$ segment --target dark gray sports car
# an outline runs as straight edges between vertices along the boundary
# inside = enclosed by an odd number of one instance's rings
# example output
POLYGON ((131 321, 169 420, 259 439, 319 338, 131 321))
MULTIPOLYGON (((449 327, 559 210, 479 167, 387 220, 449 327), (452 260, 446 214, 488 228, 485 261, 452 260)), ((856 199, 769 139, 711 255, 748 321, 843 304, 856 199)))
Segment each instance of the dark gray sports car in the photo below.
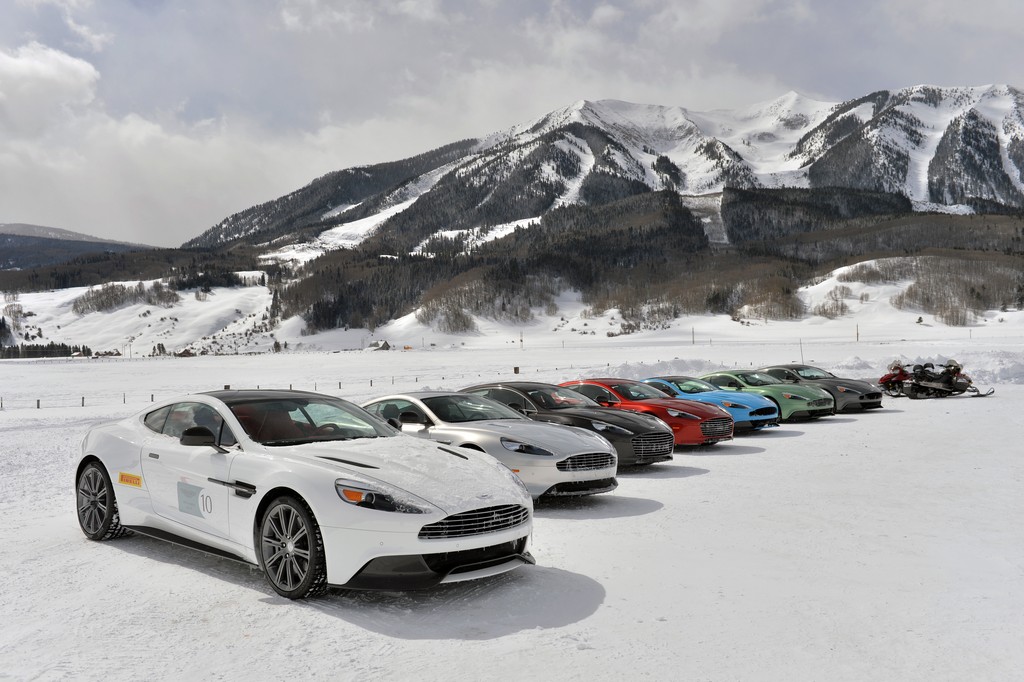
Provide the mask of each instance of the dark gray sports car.
POLYGON ((835 412, 880 408, 882 403, 882 393, 880 387, 865 381, 838 377, 823 369, 803 364, 785 364, 762 368, 758 371, 766 373, 784 382, 797 384, 804 383, 824 389, 831 394, 835 402, 835 412))

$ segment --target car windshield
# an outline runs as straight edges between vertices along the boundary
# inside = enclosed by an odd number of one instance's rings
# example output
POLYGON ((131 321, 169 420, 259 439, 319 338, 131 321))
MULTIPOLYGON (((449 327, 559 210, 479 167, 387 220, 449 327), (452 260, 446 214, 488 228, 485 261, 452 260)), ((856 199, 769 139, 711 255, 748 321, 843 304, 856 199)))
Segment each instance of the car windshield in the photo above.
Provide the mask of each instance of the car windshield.
POLYGON ((640 401, 650 399, 662 399, 666 397, 665 393, 649 385, 639 382, 618 382, 609 384, 612 389, 629 400, 640 401))
POLYGON ((763 386, 779 384, 780 380, 768 374, 757 372, 745 372, 741 373, 737 373, 736 376, 747 385, 754 386, 763 386))
POLYGON ((527 419, 522 414, 498 402, 485 397, 468 394, 451 394, 447 395, 423 398, 422 401, 440 421, 451 423, 456 423, 486 420, 507 419, 527 419))
POLYGON ((553 386, 528 390, 527 394, 536 403, 546 409, 562 409, 580 407, 600 407, 599 404, 584 395, 566 387, 557 387, 553 386))
POLYGON ((397 432, 354 404, 328 396, 314 397, 303 396, 293 398, 267 399, 233 402, 228 406, 248 436, 253 440, 265 445, 288 445, 314 442, 346 440, 395 436, 397 432))
POLYGON ((827 371, 812 367, 803 367, 794 370, 802 379, 824 379, 835 378, 835 376, 827 371))
POLYGON ((680 392, 688 394, 694 394, 721 390, 716 386, 703 380, 687 377, 675 377, 664 380, 668 383, 677 388, 680 392))

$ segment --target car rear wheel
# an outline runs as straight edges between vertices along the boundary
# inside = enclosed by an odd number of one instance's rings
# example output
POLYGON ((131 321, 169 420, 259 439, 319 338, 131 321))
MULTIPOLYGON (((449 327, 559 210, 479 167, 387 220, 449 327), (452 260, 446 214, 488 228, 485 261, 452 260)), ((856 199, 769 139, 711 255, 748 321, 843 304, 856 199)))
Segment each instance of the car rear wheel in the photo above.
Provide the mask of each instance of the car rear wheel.
POLYGON ((261 523, 258 547, 260 563, 273 589, 280 595, 290 599, 299 599, 317 595, 326 590, 326 566, 322 535, 312 513, 304 502, 292 496, 282 496, 274 500, 268 508, 261 523))
POLYGON ((117 505, 110 478, 105 469, 98 462, 91 462, 83 468, 79 475, 76 487, 77 493, 77 518, 84 533, 89 539, 100 541, 119 537, 129 532, 120 523, 117 505))

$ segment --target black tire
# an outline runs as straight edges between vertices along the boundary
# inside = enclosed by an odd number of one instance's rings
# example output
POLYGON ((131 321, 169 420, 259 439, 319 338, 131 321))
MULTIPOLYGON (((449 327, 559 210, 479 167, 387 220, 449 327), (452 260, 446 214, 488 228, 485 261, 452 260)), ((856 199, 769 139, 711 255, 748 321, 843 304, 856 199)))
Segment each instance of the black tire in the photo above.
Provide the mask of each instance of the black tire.
POLYGON ((120 537, 129 533, 120 523, 118 508, 110 477, 102 465, 97 462, 90 462, 81 471, 76 482, 77 516, 82 532, 91 540, 102 541, 120 537))
POLYGON ((300 599, 315 596, 324 592, 327 588, 326 563, 322 535, 310 509, 301 499, 285 495, 273 500, 262 518, 257 539, 257 550, 261 567, 275 592, 288 599, 300 599))

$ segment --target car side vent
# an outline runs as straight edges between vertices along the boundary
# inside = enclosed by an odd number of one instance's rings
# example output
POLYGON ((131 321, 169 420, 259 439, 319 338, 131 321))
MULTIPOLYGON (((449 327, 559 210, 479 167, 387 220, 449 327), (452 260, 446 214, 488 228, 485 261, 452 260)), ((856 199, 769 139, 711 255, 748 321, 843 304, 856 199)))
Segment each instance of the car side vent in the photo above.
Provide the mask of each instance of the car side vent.
POLYGON ((373 465, 329 456, 319 456, 319 458, 357 467, 372 469, 379 469, 379 467, 373 465))
POLYGON ((442 451, 456 456, 465 460, 470 459, 466 455, 444 447, 437 448, 442 451))

